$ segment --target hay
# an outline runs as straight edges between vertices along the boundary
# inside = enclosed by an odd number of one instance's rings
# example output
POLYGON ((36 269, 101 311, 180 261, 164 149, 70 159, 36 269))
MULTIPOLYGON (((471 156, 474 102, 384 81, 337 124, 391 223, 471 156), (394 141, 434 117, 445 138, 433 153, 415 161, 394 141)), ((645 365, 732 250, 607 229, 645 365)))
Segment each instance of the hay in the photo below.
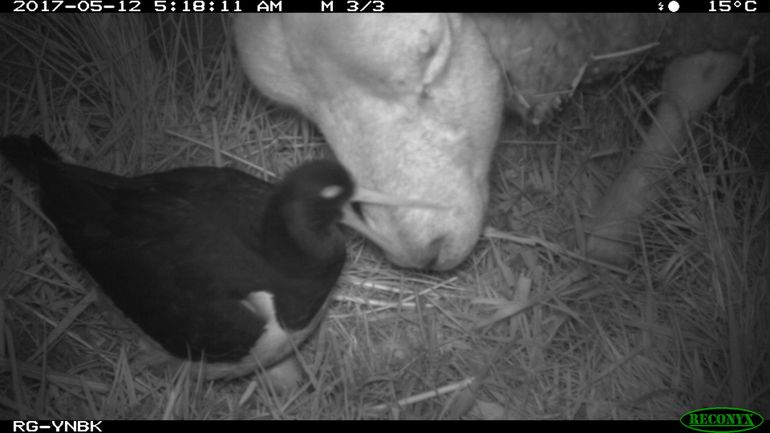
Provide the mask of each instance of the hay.
MULTIPOLYGON (((570 242, 581 216, 613 178, 630 146, 639 141, 635 127, 658 88, 642 76, 615 86, 607 93, 578 93, 559 119, 540 129, 519 127, 501 138, 492 172, 489 229, 466 262, 450 273, 424 273, 394 269, 372 246, 352 236, 349 259, 327 318, 315 338, 302 349, 300 363, 310 376, 304 386, 289 395, 276 392, 259 376, 205 383, 186 362, 173 372, 141 368, 141 346, 136 334, 94 305, 94 283, 74 261, 37 206, 35 189, 2 162, 0 178, 0 409, 3 418, 296 419, 438 419, 627 419, 676 418, 689 409, 710 405, 733 405, 770 412, 770 315, 768 294, 770 261, 770 174, 742 143, 756 143, 768 152, 768 102, 767 72, 758 71, 752 93, 758 100, 748 112, 717 108, 698 122, 662 197, 641 227, 638 262, 629 271, 591 265, 571 250, 570 242)), ((261 98, 241 75, 221 16, 122 16, 88 15, 0 16, 2 135, 40 133, 67 157, 85 165, 125 175, 193 165, 232 165, 269 180, 305 160, 330 155, 320 135, 309 123, 261 98)))

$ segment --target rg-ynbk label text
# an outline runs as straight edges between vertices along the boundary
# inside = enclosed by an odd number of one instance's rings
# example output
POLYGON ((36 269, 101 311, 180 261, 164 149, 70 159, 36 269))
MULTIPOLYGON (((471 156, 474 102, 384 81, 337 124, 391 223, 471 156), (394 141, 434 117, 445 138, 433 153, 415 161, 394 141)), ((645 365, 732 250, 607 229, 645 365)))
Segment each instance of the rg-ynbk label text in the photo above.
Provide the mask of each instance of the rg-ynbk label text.
POLYGON ((101 421, 93 421, 78 420, 74 421, 12 421, 12 432, 17 433, 54 432, 55 433, 87 433, 102 432, 100 427, 101 421))

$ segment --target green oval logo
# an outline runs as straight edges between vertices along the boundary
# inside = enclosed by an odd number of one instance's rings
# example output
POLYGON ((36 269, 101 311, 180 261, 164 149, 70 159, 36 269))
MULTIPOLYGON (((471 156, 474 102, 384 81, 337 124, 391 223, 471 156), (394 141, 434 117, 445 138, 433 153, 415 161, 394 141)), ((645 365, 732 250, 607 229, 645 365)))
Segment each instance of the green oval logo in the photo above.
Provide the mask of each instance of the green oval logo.
POLYGON ((746 409, 731 407, 712 407, 693 410, 686 413, 680 418, 680 422, 686 427, 692 430, 709 433, 743 432, 757 428, 764 422, 764 418, 756 412, 746 409))

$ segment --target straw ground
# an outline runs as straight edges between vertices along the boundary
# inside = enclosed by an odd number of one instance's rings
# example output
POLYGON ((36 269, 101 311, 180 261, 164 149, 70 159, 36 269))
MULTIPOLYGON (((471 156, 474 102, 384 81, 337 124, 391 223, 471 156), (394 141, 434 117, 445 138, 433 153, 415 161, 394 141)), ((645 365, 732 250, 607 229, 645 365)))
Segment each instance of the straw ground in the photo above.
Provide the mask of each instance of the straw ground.
MULTIPOLYGON (((756 69, 752 86, 738 88, 692 127, 691 138, 662 187, 663 195, 641 224, 637 260, 629 269, 614 269, 586 262, 570 240, 583 230, 579 220, 613 178, 648 121, 658 74, 617 77, 606 86, 579 92, 556 120, 538 130, 511 122, 502 135, 493 166, 489 227, 466 263, 447 273, 424 273, 393 268, 371 245, 351 235, 349 262, 338 285, 328 318, 299 356, 309 379, 294 393, 278 394, 257 375, 229 381, 201 381, 187 363, 173 371, 142 368, 143 350, 136 334, 98 306, 93 285, 39 210, 35 189, 4 162, 0 163, 0 413, 3 418, 290 419, 625 419, 676 418, 689 409, 712 405, 737 405, 770 414, 770 280, 768 140, 768 72, 756 69)), ((0 133, 41 134, 69 159, 91 167, 128 175, 193 165, 230 165, 272 181, 302 161, 331 155, 320 133, 308 122, 260 97, 241 75, 226 28, 226 17, 208 16, 0 16, 0 133)))

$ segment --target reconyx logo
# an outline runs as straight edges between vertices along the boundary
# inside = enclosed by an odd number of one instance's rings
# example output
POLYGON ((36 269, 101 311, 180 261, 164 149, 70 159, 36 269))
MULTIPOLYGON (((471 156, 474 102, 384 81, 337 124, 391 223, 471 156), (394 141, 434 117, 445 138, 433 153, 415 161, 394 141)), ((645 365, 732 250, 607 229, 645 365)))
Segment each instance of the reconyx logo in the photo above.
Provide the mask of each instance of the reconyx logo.
POLYGON ((709 408, 697 409, 686 413, 680 418, 680 422, 687 428, 697 431, 711 433, 733 433, 742 432, 754 429, 758 427, 764 422, 764 418, 759 414, 753 411, 745 409, 730 407, 713 407, 709 408))

